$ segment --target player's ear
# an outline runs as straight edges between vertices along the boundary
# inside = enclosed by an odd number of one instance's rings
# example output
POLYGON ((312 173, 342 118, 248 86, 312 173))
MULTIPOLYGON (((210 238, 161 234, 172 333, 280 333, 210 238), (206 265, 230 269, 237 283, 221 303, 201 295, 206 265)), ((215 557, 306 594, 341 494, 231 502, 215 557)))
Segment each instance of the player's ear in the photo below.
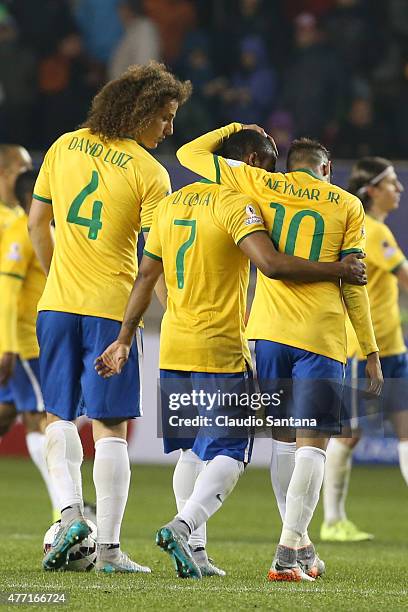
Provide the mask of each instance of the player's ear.
POLYGON ((331 173, 331 163, 329 160, 327 163, 323 163, 321 167, 323 177, 327 177, 330 181, 331 173))
POLYGON ((250 153, 246 162, 248 165, 256 167, 260 167, 260 160, 258 154, 255 152, 251 152, 253 153, 250 153))

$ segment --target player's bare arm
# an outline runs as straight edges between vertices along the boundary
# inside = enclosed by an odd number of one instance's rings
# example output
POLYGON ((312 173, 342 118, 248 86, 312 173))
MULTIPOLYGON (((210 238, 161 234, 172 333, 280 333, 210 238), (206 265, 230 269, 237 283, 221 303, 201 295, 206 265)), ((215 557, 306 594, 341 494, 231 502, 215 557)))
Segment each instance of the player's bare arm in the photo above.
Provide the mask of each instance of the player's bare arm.
POLYGON ((353 326, 363 354, 367 356, 367 361, 366 374, 369 381, 369 385, 368 392, 372 393, 377 396, 380 395, 383 384, 383 378, 379 356, 378 348, 376 344, 372 322, 368 295, 365 287, 356 287, 345 283, 342 286, 342 291, 343 297, 350 320, 353 326))
POLYGON ((284 254, 277 251, 266 232, 257 232, 248 235, 239 244, 240 248, 251 261, 264 275, 275 279, 312 282, 332 281, 336 282, 340 279, 347 283, 358 285, 363 285, 367 284, 366 268, 363 260, 365 254, 359 253, 349 255, 340 262, 314 262, 298 257, 284 254))
POLYGON ((162 262, 153 259, 147 256, 144 256, 126 308, 124 318, 118 338, 95 361, 95 368, 100 376, 107 378, 115 374, 119 374, 127 361, 134 335, 144 313, 147 309, 152 299, 154 289, 159 278, 163 273, 163 269, 162 262))
POLYGON ((52 205, 40 201, 34 198, 31 205, 28 222, 28 228, 35 252, 46 275, 48 275, 50 269, 54 246, 51 231, 51 222, 53 219, 53 212, 52 205))
MULTIPOLYGON (((166 310, 167 304, 167 289, 164 278, 163 273, 158 279, 154 290, 159 301, 164 310, 166 310)), ((147 242, 148 232, 144 232, 145 241, 147 242)))
POLYGON ((399 285, 406 291, 408 291, 408 262, 405 262, 400 266, 395 274, 398 280, 399 285))

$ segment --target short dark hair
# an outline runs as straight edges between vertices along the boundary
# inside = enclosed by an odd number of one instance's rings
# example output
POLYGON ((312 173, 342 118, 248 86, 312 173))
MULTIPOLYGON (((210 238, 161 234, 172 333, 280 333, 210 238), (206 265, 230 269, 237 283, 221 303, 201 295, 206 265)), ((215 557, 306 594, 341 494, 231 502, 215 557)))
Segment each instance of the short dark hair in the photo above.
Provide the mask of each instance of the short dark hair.
POLYGON ((348 190, 359 197, 364 206, 365 210, 369 210, 372 203, 370 195, 364 188, 370 186, 375 179, 389 167, 392 166, 392 162, 386 158, 378 157, 364 157, 357 161, 353 166, 349 180, 348 190))
POLYGON ((14 189, 16 198, 21 206, 25 208, 26 203, 25 199, 28 193, 31 199, 34 188, 35 183, 38 175, 38 171, 34 170, 28 170, 21 173, 17 176, 14 189))
POLYGON ((216 152, 216 154, 228 159, 242 161, 248 155, 254 152, 258 154, 261 159, 265 159, 266 157, 270 157, 276 161, 277 159, 277 150, 271 140, 254 130, 248 129, 244 129, 232 135, 224 141, 220 148, 216 152))
POLYGON ((301 138, 293 141, 289 149, 287 156, 287 169, 289 172, 303 164, 306 167, 317 167, 324 163, 328 163, 330 160, 330 154, 329 150, 316 140, 308 138, 301 138))

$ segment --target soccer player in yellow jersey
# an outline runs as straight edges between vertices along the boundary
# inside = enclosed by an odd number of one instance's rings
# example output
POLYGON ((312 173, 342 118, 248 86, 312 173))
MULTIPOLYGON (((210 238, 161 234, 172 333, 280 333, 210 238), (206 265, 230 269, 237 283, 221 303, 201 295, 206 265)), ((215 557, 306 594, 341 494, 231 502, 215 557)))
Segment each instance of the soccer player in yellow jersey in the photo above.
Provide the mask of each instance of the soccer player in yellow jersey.
MULTIPOLYGON (((366 259, 369 279, 367 287, 376 339, 378 344, 381 364, 385 380, 383 396, 383 406, 385 415, 392 423, 399 442, 398 446, 400 467, 404 480, 408 485, 408 435, 407 402, 408 360, 401 324, 398 285, 408 291, 408 264, 391 231, 385 223, 387 216, 398 207, 403 188, 392 164, 389 160, 377 157, 369 157, 360 159, 353 167, 349 183, 349 190, 361 199, 366 212, 367 255, 366 259)), ((323 495, 324 505, 324 522, 321 528, 321 540, 354 542, 373 538, 372 534, 361 531, 346 517, 345 506, 352 461, 352 451, 360 439, 360 431, 355 431, 351 437, 331 440, 328 447, 323 495)), ((349 336, 350 354, 357 354, 357 378, 363 378, 366 363, 351 330, 349 336)), ((358 404, 358 416, 364 416, 366 402, 362 399, 358 404)))
MULTIPOLYGON (((215 513, 233 488, 250 457, 252 440, 246 431, 225 427, 204 429, 194 438, 188 427, 183 427, 185 413, 173 412, 175 403, 182 395, 220 390, 224 392, 245 390, 250 359, 244 328, 249 268, 248 256, 267 276, 297 280, 337 280, 339 272, 329 266, 339 266, 338 262, 321 264, 278 253, 267 235, 257 203, 250 196, 242 196, 207 180, 184 187, 169 197, 158 207, 145 249, 142 264, 127 309, 119 338, 103 354, 97 365, 98 372, 106 376, 119 372, 128 358, 134 332, 142 314, 148 306, 156 279, 164 271, 168 294, 167 308, 162 322, 160 353, 160 374, 162 386, 162 415, 165 452, 183 449, 174 477, 178 515, 172 523, 159 531, 157 543, 173 555, 180 575, 197 577, 216 573, 202 550, 194 550, 191 558, 187 542, 195 549, 199 533, 208 518, 215 513), (183 463, 190 463, 196 473, 192 476, 182 468, 183 463)), ((276 150, 268 139, 251 130, 246 130, 226 143, 228 154, 266 168, 275 168, 276 150)), ((216 413, 210 411, 208 405, 194 404, 193 398, 188 412, 193 416, 197 407, 201 417, 219 415, 225 410, 224 417, 236 417, 247 412, 235 405, 223 407, 222 402, 217 402, 216 413)))
POLYGON ((155 205, 171 190, 168 173, 146 149, 152 149, 173 132, 173 121, 179 106, 187 100, 191 91, 191 83, 178 81, 162 64, 152 62, 146 66, 133 66, 118 79, 107 83, 94 99, 86 122, 82 128, 61 136, 47 152, 36 184, 29 219, 29 229, 35 250, 48 276, 44 292, 38 306, 37 330, 40 348, 40 372, 47 419, 47 464, 60 500, 62 527, 53 546, 43 560, 45 570, 57 569, 65 564, 69 548, 88 535, 89 528, 84 520, 81 479, 82 447, 74 422, 80 397, 88 416, 92 419, 95 444, 94 483, 96 488, 98 543, 96 570, 106 572, 151 572, 148 568, 134 562, 120 550, 120 530, 129 490, 130 472, 126 438, 127 420, 141 415, 139 403, 139 333, 128 364, 118 379, 103 381, 95 372, 93 362, 109 342, 116 338, 136 273, 136 239, 141 228, 149 230, 155 205), (50 234, 50 222, 55 219, 55 249, 50 234))
MULTIPOLYGON (((6 144, 0 144, 0 246, 3 233, 5 229, 10 223, 23 214, 23 210, 18 202, 14 189, 17 176, 22 172, 31 168, 32 163, 31 158, 26 149, 18 145, 6 144)), ((12 393, 8 385, 0 385, 0 437, 7 433, 15 418, 16 412, 12 393)), ((0 335, 0 357, 2 352, 2 344, 0 335)))
MULTIPOLYGON (((49 476, 45 458, 45 415, 40 383, 38 358, 39 350, 36 335, 35 323, 37 315, 37 304, 45 284, 45 275, 34 253, 27 229, 27 216, 25 212, 13 220, 3 233, 0 249, 0 334, 3 354, 0 360, 0 383, 8 383, 16 410, 22 417, 26 432, 26 442, 30 457, 42 475, 48 491, 54 513, 59 515, 57 496, 49 476)), ((31 203, 34 184, 37 176, 35 171, 29 170, 18 175, 15 185, 16 196, 23 209, 28 212, 31 203)))
MULTIPOLYGON (((256 340, 257 369, 261 390, 277 384, 280 379, 294 379, 290 423, 302 426, 297 429, 297 450, 285 483, 281 488, 280 510, 284 520, 280 542, 268 576, 270 580, 295 581, 312 578, 322 571, 307 531, 318 500, 323 478, 327 438, 338 427, 340 396, 330 380, 337 381, 341 388, 346 352, 344 301, 362 350, 367 357, 367 374, 371 380, 370 390, 378 394, 383 381, 365 288, 336 283, 296 284, 286 281, 268 279, 258 271, 258 279, 247 331, 248 338, 256 340), (311 431, 306 427, 307 423, 313 426, 316 420, 316 427, 311 431)), ((330 183, 331 165, 328 152, 320 143, 306 139, 295 141, 288 152, 288 174, 272 173, 214 155, 223 140, 243 128, 235 123, 198 138, 179 149, 177 156, 183 165, 209 179, 252 197, 261 204, 261 211, 275 246, 281 251, 315 261, 337 261, 350 252, 362 252, 365 244, 363 207, 357 197, 330 183)))

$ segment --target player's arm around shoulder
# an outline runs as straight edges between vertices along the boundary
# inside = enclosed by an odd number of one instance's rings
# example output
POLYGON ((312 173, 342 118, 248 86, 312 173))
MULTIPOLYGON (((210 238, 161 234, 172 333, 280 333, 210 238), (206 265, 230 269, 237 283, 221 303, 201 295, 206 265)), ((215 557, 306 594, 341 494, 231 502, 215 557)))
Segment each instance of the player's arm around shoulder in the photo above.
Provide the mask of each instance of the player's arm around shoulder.
POLYGON ((224 140, 234 133, 241 131, 243 126, 239 123, 233 123, 205 134, 187 143, 178 149, 176 155, 181 165, 214 182, 218 182, 217 177, 218 173, 214 161, 213 153, 218 149, 224 140))
POLYGON ((216 209, 216 215, 220 221, 239 247, 251 261, 265 276, 275 279, 309 282, 336 281, 343 279, 353 283, 366 284, 365 266, 360 259, 361 255, 353 255, 343 262, 314 262, 301 258, 281 253, 276 250, 267 232, 259 205, 246 196, 240 196, 232 191, 225 189, 220 189, 219 196, 219 204, 216 209))

